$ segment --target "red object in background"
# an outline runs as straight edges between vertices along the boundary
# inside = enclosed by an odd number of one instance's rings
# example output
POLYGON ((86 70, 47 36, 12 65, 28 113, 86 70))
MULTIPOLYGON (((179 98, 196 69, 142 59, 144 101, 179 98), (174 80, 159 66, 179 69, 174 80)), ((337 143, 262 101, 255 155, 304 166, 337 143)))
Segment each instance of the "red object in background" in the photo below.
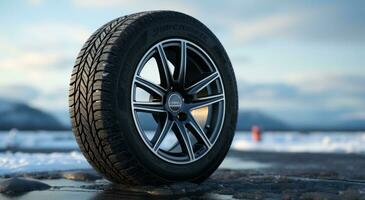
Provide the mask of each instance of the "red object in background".
POLYGON ((256 142, 260 142, 262 140, 261 135, 261 128, 258 126, 254 125, 253 127, 252 125, 252 139, 256 142))

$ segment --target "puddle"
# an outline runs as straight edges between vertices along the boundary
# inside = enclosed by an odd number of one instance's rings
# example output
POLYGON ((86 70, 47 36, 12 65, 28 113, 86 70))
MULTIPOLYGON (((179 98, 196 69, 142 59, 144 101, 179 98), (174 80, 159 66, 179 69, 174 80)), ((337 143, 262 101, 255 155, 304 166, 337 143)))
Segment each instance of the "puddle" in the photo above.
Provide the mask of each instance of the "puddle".
POLYGON ((95 192, 87 192, 63 191, 59 191, 47 190, 45 191, 37 191, 29 192, 23 195, 16 197, 11 196, 11 197, 0 194, 0 199, 3 200, 15 200, 13 199, 20 200, 44 200, 55 199, 53 200, 62 199, 93 199, 95 195, 95 192))
POLYGON ((77 181, 65 179, 46 179, 44 180, 39 180, 41 181, 47 184, 48 184, 53 187, 74 187, 79 188, 80 186, 91 185, 95 185, 95 182, 91 182, 77 181))
POLYGON ((256 161, 244 160, 237 158, 228 156, 225 159, 222 163, 219 168, 230 169, 259 169, 268 168, 272 166, 269 164, 257 162, 256 161))

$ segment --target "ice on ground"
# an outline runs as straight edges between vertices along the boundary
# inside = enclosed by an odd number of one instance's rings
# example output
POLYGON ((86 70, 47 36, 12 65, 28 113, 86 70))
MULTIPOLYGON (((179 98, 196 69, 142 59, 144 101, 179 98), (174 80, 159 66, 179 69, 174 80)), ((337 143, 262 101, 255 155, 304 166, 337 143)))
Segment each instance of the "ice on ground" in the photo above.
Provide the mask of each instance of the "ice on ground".
POLYGON ((231 148, 236 150, 253 151, 262 151, 285 152, 303 152, 322 153, 320 152, 328 153, 332 152, 341 153, 365 153, 365 133, 361 132, 316 132, 310 133, 288 132, 267 132, 262 134, 262 141, 258 142, 253 141, 249 132, 237 132, 231 148))
MULTIPOLYGON (((61 171, 69 170, 73 170, 90 169, 91 167, 88 163, 84 157, 80 152, 60 153, 13 153, 7 152, 5 153, 0 153, 0 175, 21 173, 36 172, 61 171)), ((251 161, 244 161, 244 162, 239 159, 231 157, 227 157, 219 168, 238 169, 267 168, 269 165, 264 164, 251 161)))
POLYGON ((55 171, 62 170, 83 169, 87 169, 91 168, 84 157, 80 152, 60 153, 48 153, 50 154, 42 153, 13 153, 7 152, 5 153, 0 153, 0 175, 4 174, 8 174, 30 172, 36 172, 55 171))

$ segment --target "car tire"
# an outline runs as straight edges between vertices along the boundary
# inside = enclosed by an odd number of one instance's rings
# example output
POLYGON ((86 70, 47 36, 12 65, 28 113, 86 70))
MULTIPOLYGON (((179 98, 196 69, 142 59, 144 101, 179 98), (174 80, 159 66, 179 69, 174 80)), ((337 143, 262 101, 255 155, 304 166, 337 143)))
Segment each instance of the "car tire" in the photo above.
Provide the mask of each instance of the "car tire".
POLYGON ((228 55, 215 35, 202 23, 190 16, 172 11, 153 11, 138 13, 118 18, 104 25, 91 35, 82 48, 77 58, 71 77, 69 93, 69 106, 73 132, 81 151, 91 165, 108 179, 114 182, 128 184, 165 184, 181 181, 201 182, 211 175, 218 167, 223 160, 230 147, 234 134, 236 123, 238 104, 237 88, 234 73, 228 55), (157 73, 144 72, 148 56, 157 67, 157 73), (137 102, 137 91, 142 93, 148 100, 137 102), (158 77, 159 83, 143 78, 142 72, 152 79, 158 77))

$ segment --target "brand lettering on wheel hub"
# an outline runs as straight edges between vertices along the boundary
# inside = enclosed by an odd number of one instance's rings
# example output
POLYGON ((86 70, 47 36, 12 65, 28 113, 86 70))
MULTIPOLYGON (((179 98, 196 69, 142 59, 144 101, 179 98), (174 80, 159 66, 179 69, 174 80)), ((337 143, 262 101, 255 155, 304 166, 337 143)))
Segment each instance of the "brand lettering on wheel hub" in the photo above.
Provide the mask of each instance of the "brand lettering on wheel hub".
POLYGON ((171 111, 176 112, 180 111, 181 108, 183 103, 182 97, 178 94, 174 93, 175 94, 171 94, 168 99, 167 104, 168 102, 168 106, 171 111))

